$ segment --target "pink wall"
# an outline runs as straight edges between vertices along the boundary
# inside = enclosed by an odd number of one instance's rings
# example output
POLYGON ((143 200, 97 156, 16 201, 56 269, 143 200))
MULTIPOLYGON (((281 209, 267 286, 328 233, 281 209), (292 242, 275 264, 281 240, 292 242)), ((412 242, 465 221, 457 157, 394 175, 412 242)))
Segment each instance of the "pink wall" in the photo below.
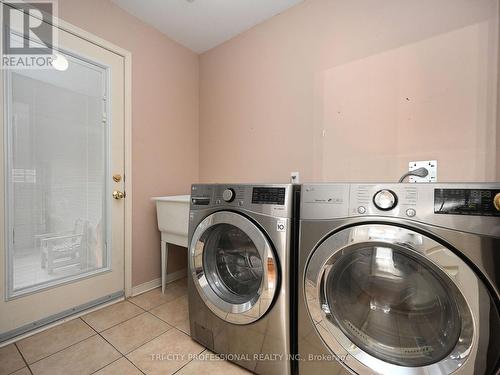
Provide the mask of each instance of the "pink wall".
POLYGON ((410 160, 439 159, 439 181, 475 180, 488 181, 498 179, 497 133, 498 0, 385 0, 381 2, 366 0, 309 0, 203 54, 200 59, 200 181, 288 181, 290 171, 301 171, 301 181, 344 180, 396 180, 408 167, 410 160))
MULTIPOLYGON (((133 59, 133 284, 137 285, 159 277, 159 239, 152 196, 187 193, 191 183, 197 181, 287 181, 290 171, 300 171, 302 181, 335 180, 394 180, 406 169, 408 160, 438 158, 440 180, 490 180, 499 178, 500 168, 497 151, 500 139, 497 123, 498 9, 496 0, 386 0, 382 3, 369 0, 309 0, 198 57, 124 11, 108 0, 59 0, 59 17, 131 51, 133 59)), ((178 248, 171 253, 169 272, 185 267, 185 249, 178 248)))
MULTIPOLYGON (((198 180, 198 55, 175 43, 153 28, 148 26, 107 0, 59 0, 59 14, 60 18, 132 52, 132 99, 133 127, 132 131, 133 155, 133 285, 137 285, 160 277, 160 237, 157 229, 155 207, 149 198, 160 195, 189 194, 190 184, 198 180)), ((186 250, 178 248, 170 253, 169 272, 185 267, 186 250)))

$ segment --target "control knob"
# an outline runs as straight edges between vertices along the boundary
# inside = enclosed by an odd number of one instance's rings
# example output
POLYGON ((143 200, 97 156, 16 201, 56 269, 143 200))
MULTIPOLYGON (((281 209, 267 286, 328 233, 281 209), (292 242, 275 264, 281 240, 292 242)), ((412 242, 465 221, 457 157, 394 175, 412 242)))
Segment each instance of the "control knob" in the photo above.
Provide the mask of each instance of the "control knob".
POLYGON ((387 211, 393 209, 397 204, 397 197, 396 195, 393 191, 385 189, 379 191, 374 195, 373 200, 374 205, 379 209, 383 211, 387 211))
POLYGON ((222 197, 225 202, 232 202, 235 198, 235 193, 233 189, 228 188, 223 191, 223 193, 222 197))
POLYGON ((496 210, 500 212, 500 193, 497 193, 494 198, 494 201, 493 202, 496 209, 496 210))

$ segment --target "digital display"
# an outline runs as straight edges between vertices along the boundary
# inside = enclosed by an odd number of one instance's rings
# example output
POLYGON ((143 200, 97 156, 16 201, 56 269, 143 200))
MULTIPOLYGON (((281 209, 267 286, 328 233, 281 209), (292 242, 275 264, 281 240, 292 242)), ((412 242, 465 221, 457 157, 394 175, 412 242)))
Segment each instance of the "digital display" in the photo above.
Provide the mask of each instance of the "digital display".
POLYGON ((434 213, 439 214, 470 215, 485 216, 500 216, 500 212, 494 207, 494 198, 500 191, 500 190, 480 189, 434 189, 434 213))
POLYGON ((265 187, 257 187, 253 188, 252 197, 252 204, 264 204, 285 205, 285 188, 265 187))

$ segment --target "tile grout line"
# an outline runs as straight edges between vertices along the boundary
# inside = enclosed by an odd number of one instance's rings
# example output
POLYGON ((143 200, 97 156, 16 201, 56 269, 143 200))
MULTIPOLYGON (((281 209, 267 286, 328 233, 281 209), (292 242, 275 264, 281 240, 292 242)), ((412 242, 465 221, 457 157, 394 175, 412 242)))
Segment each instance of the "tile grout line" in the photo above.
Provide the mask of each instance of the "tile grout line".
MULTIPOLYGON (((171 323, 152 313, 151 310, 152 310, 156 308, 165 304, 184 297, 188 294, 186 293, 169 301, 156 306, 150 309, 146 311, 150 313, 150 314, 166 323, 172 327, 174 329, 182 334, 186 335, 189 339, 193 340, 190 334, 187 333, 183 331, 171 323)), ((191 359, 173 373, 172 375, 174 375, 180 371, 189 364, 195 360, 191 359)), ((205 347, 199 354, 203 353, 208 350, 205 347)))
MULTIPOLYGON (((160 293, 161 295, 165 295, 165 293, 161 293, 161 286, 155 288, 135 296, 130 297, 125 299, 125 301, 128 301, 144 309, 144 310, 148 310, 143 307, 132 301, 134 299, 136 299, 141 296, 151 292, 157 289, 160 289, 160 293)), ((186 295, 188 291, 187 287, 175 285, 171 285, 171 288, 180 288, 185 289, 186 295)), ((187 279, 187 275, 186 277, 176 280, 170 283, 169 284, 174 284, 179 281, 184 279, 185 278, 187 279)), ((164 302, 163 302, 158 305, 154 306, 149 309, 150 310, 159 306, 165 303, 170 302, 168 301, 164 302)), ((167 284, 165 290, 166 292, 167 290, 169 285, 167 284)))
MULTIPOLYGON (((182 366, 171 375, 173 375, 177 374, 180 371, 185 367, 190 364, 190 363, 194 361, 194 359, 190 359, 192 360, 189 360, 186 364, 182 366)), ((206 351, 208 350, 205 347, 204 350, 203 350, 199 353, 200 355, 206 351)))
MULTIPOLYGON (((127 354, 129 354, 138 349, 144 345, 155 339, 168 331, 172 328, 175 328, 167 324, 170 328, 146 342, 141 345, 138 347, 132 350, 128 353, 124 354, 109 341, 86 322, 84 322, 88 325, 96 332, 98 336, 99 336, 117 351, 121 356, 120 358, 124 358, 129 362, 139 371, 143 374, 145 374, 142 370, 135 365, 132 361, 127 358, 127 354)), ((143 312, 148 314, 148 311, 143 312)), ((108 365, 114 362, 116 361, 114 361, 108 364, 108 365)), ((134 319, 132 318, 131 318, 127 320, 134 319)), ((99 368, 96 372, 100 370, 99 368)), ((103 368, 107 366, 107 365, 103 367, 103 368)), ((154 316, 153 314, 150 315, 154 316)))
MULTIPOLYGON (((174 375, 180 371, 181 369, 185 367, 189 364, 194 361, 194 358, 190 360, 184 365, 173 373, 172 375, 174 375)), ((174 326, 174 330, 175 329, 183 334, 187 336, 192 340, 194 341, 191 336, 190 334, 187 334, 181 330, 174 326)), ((208 350, 206 347, 203 347, 203 350, 197 355, 200 355, 208 350)))
POLYGON ((124 357, 124 355, 116 348, 110 343, 93 327, 87 322, 86 321, 82 319, 86 325, 90 327, 96 334, 96 335, 100 337, 106 342, 114 349, 120 354, 120 357, 114 361, 111 362, 102 367, 91 373, 92 374, 115 362, 124 357))
MULTIPOLYGON (((16 349, 20 355, 26 366, 31 375, 32 374, 33 374, 30 367, 29 366, 24 356, 17 345, 17 342, 15 342, 13 343, 16 349)), ((11 373, 13 373, 22 369, 23 368, 19 369, 18 369, 13 372, 11 373)))
MULTIPOLYGON (((101 331, 98 331, 93 327, 86 321, 85 321, 82 316, 81 319, 95 331, 98 335, 103 336, 100 334, 121 324, 129 321, 145 313, 149 313, 153 315, 155 317, 170 325, 169 323, 162 319, 151 313, 150 310, 147 310, 140 306, 134 303, 133 302, 134 306, 139 307, 142 311, 136 315, 130 317, 120 322, 106 328, 101 331)), ((152 308, 151 310, 164 304, 163 302, 162 304, 152 308)), ((125 300, 123 301, 127 301, 129 300, 125 300)), ((164 302, 167 303, 169 302, 164 302)))
MULTIPOLYGON (((140 293, 129 297, 127 298, 135 298, 150 292, 156 289, 161 289, 162 287, 161 285, 153 288, 140 293)), ((165 287, 165 291, 167 289, 169 285, 173 284, 178 283, 182 280, 187 279, 188 275, 187 275, 180 278, 166 283, 165 287)), ((187 287, 186 288, 187 290, 187 287)))
MULTIPOLYGON (((17 344, 20 340, 13 343, 21 356, 29 372, 33 374, 31 366, 41 361, 61 352, 78 344, 97 335, 103 339, 115 349, 121 356, 117 360, 123 357, 126 359, 143 374, 145 373, 138 368, 136 365, 125 356, 138 349, 144 345, 157 338, 168 331, 173 328, 191 338, 191 336, 178 328, 150 312, 153 309, 167 303, 175 300, 184 296, 184 294, 169 301, 167 301, 153 307, 149 310, 147 310, 128 299, 123 300, 129 302, 138 307, 143 311, 132 317, 114 325, 109 327, 102 331, 103 332, 109 329, 117 326, 145 313, 148 313, 152 316, 167 324, 170 328, 158 335, 152 338, 147 342, 132 350, 128 354, 123 354, 115 347, 103 336, 87 322, 83 318, 85 315, 69 320, 68 322, 78 319, 80 320, 91 329, 94 333, 89 336, 71 344, 63 348, 41 358, 29 364, 22 353, 17 344)), ((191 359, 186 365, 192 361, 191 359)), ((108 365, 114 362, 114 361, 108 364, 108 365)), ((95 371, 99 371, 101 368, 95 371)), ((19 369, 15 371, 21 370, 19 369)))
POLYGON ((125 356, 129 354, 157 338, 169 331, 173 328, 176 328, 157 317, 153 314, 148 311, 146 311, 146 313, 159 320, 165 324, 169 327, 168 329, 155 336, 146 342, 142 344, 136 348, 133 349, 126 354, 123 355, 125 356))
MULTIPOLYGON (((127 356, 127 354, 129 354, 154 340, 172 329, 174 329, 179 332, 187 336, 192 340, 191 336, 174 325, 163 319, 155 315, 150 311, 153 310, 153 309, 162 305, 184 297, 184 295, 182 295, 170 301, 166 302, 154 307, 149 310, 146 310, 145 312, 160 320, 170 326, 170 329, 153 338, 126 354, 124 356, 128 361, 134 365, 138 370, 142 372, 127 356)), ((193 359, 191 359, 172 374, 173 375, 179 371, 193 361, 193 359)), ((200 353, 200 354, 204 352, 206 349, 204 348, 200 353)))
POLYGON ((101 331, 98 331, 93 327, 86 321, 82 318, 83 321, 93 329, 96 333, 100 335, 100 332, 103 332, 108 330, 121 324, 139 316, 148 311, 143 309, 141 307, 134 304, 134 306, 141 308, 142 311, 137 314, 120 322, 106 328, 101 331))
POLYGON ((143 371, 137 366, 129 359, 125 356, 123 357, 142 374, 146 375, 147 374, 143 371))
POLYGON ((115 346, 104 337, 91 326, 90 325, 89 323, 85 322, 88 326, 96 332, 98 336, 99 336, 112 347, 121 355, 121 357, 114 361, 109 363, 93 372, 90 374, 93 374, 102 369, 121 359, 122 358, 124 358, 134 366, 137 370, 143 374, 146 374, 140 369, 126 357, 126 355, 122 354, 115 346))
POLYGON ((125 357, 123 355, 121 356, 115 360, 101 367, 94 371, 89 374, 90 375, 94 374, 108 366, 118 361, 123 358, 125 357))
MULTIPOLYGON (((192 339, 191 335, 190 334, 190 333, 185 332, 181 329, 176 326, 171 324, 172 323, 169 323, 164 320, 163 321, 172 326, 172 328, 174 328, 182 333, 186 335, 190 338, 192 339)), ((158 319, 163 320, 162 319, 158 317, 158 319)))
POLYGON ((95 336, 96 336, 96 334, 92 334, 92 335, 70 345, 53 353, 42 358, 28 365, 31 371, 31 366, 54 355, 59 353, 82 342, 95 336))
MULTIPOLYGON (((146 311, 150 311, 158 307, 184 296, 185 295, 187 295, 187 290, 186 292, 179 296, 174 298, 171 300, 163 302, 157 305, 155 305, 147 309, 134 302, 130 299, 126 299, 126 301, 128 301, 132 303, 137 306, 146 311)), ((148 293, 147 291, 146 293, 148 293)), ((132 298, 134 298, 133 296, 132 298)))
POLYGON ((168 303, 170 303, 177 300, 181 298, 184 298, 188 296, 187 291, 186 293, 178 296, 168 301, 164 302, 161 304, 151 308, 152 309, 146 310, 149 311, 153 310, 168 303))
MULTIPOLYGON (((149 313, 152 316, 160 320, 169 326, 170 328, 156 336, 147 341, 136 348, 125 354, 124 354, 103 336, 92 327, 86 322, 84 322, 88 325, 101 337, 119 353, 123 356, 118 359, 125 358, 129 362, 139 371, 143 374, 146 374, 142 370, 133 363, 127 356, 129 354, 135 351, 154 340, 172 329, 174 329, 178 331, 192 339, 191 336, 174 326, 160 318, 156 316, 149 311, 145 311, 145 313, 149 313)), ((194 360, 192 359, 176 371, 177 372, 188 364, 194 360)), ((114 361, 92 373, 93 374, 98 371, 116 361, 114 361)), ((199 353, 203 353, 204 350, 199 353)), ((129 320, 133 318, 127 319, 129 320)))
POLYGON ((131 300, 126 300, 138 307, 146 311, 148 311, 136 303, 131 300))
MULTIPOLYGON (((146 374, 142 370, 131 361, 127 356, 129 354, 145 345, 155 339, 167 332, 172 328, 174 328, 172 326, 168 325, 170 328, 156 336, 152 338, 146 342, 128 352, 129 353, 124 354, 119 350, 110 342, 103 336, 102 335, 98 333, 98 334, 116 350, 129 362, 143 374, 146 374)), ((145 311, 146 314, 149 311, 145 311)))
MULTIPOLYGON (((148 313, 154 317, 158 319, 168 325, 172 328, 173 328, 185 334, 186 334, 185 332, 181 330, 171 323, 157 316, 149 311, 146 312, 148 313)), ((190 334, 187 336, 191 338, 190 334)), ((167 331, 163 332, 166 333, 167 331)))
MULTIPOLYGON (((28 365, 28 366, 31 372, 31 365, 33 365, 56 354, 61 352, 86 340, 90 338, 95 336, 97 334, 92 334, 92 335, 73 343, 68 346, 54 352, 49 355, 46 355, 45 357, 38 359, 32 363, 28 365)), ((79 317, 80 318, 75 318, 78 319, 83 320, 79 317)), ((74 320, 76 319, 71 319, 74 320)))
MULTIPOLYGON (((96 335, 96 334, 102 337, 99 332, 98 332, 88 323, 83 319, 83 315, 74 319, 68 320, 68 322, 79 319, 92 329, 95 333, 90 336, 73 343, 68 346, 56 351, 37 360, 30 364, 28 364, 21 351, 18 347, 17 343, 22 340, 19 340, 13 343, 21 355, 29 370, 32 373, 31 367, 30 366, 51 356, 71 347, 84 341, 96 335)), ((120 324, 144 313, 148 312, 139 306, 133 304, 138 307, 141 308, 142 312, 122 322, 116 324, 106 329, 106 330, 120 324)), ((66 321, 60 325, 67 323, 66 321)), ((110 307, 106 306, 103 308, 110 307)), ((114 305, 109 305, 112 306, 114 305)), ((45 332, 47 331, 42 331, 45 332)))
POLYGON ((146 309, 137 304, 133 302, 130 303, 132 303, 136 306, 140 307, 142 309, 147 312, 154 309, 167 303, 171 301, 167 301, 165 302, 161 302, 163 303, 154 306, 148 309, 146 309))
MULTIPOLYGON (((156 315, 150 311, 147 311, 155 317, 166 323, 172 327, 175 328, 180 331, 186 334, 188 334, 187 333, 183 331, 179 328, 177 327, 172 323, 164 319, 159 316, 156 315)), ((178 298, 181 298, 185 296, 182 296, 178 298)), ((191 337, 189 333, 188 335, 190 337, 191 337)), ((189 317, 186 319, 189 320, 189 317)))
POLYGON ((86 325, 88 325, 96 334, 100 336, 107 342, 116 350, 121 354, 125 356, 133 351, 155 339, 168 331, 172 328, 177 328, 172 325, 164 320, 158 317, 149 311, 142 309, 144 310, 140 313, 134 316, 114 325, 99 332, 87 322, 86 321, 82 319, 86 325), (129 321, 143 314, 148 314, 161 321, 169 326, 169 329, 156 336, 145 343, 140 345, 139 347, 132 350, 128 353, 124 354, 119 350, 101 334, 108 330, 119 325, 129 321))

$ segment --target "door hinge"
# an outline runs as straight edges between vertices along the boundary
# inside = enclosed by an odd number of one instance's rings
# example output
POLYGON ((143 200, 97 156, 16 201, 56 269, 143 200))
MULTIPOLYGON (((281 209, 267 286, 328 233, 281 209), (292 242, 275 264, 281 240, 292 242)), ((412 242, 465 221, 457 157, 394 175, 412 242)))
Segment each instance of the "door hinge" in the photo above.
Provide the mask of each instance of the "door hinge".
POLYGON ((107 123, 107 110, 106 112, 107 106, 107 97, 105 96, 103 96, 102 101, 102 123, 105 124, 107 123))

